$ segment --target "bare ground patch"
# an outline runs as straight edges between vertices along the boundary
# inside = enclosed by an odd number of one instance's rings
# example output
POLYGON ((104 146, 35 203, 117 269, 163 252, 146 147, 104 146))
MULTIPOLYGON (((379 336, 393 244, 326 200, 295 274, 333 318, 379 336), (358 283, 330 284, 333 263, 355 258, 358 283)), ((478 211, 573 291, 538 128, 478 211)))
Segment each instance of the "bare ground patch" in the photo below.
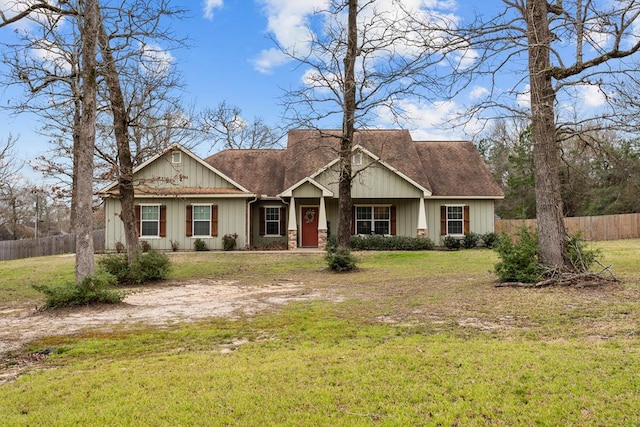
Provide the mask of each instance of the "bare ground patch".
POLYGON ((327 292, 309 288, 301 282, 284 280, 264 285, 248 285, 236 280, 199 279, 185 282, 165 282, 133 290, 121 304, 96 306, 50 311, 41 311, 32 306, 0 307, 0 357, 8 352, 19 349, 27 343, 53 335, 69 335, 88 330, 109 330, 115 327, 132 327, 146 325, 154 325, 163 326, 181 322, 196 321, 211 317, 233 317, 243 314, 252 314, 294 301, 324 298, 333 299, 327 292))

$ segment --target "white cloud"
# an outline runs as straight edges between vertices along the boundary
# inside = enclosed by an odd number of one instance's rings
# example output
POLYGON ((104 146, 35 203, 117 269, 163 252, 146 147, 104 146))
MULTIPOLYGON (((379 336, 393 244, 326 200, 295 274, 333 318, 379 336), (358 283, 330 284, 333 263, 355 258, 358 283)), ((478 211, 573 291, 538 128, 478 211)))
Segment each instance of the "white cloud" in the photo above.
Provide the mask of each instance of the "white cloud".
MULTIPOLYGON (((263 5, 263 12, 267 18, 267 30, 284 50, 291 51, 295 50, 297 55, 303 56, 308 53, 310 39, 309 28, 313 13, 324 10, 328 10, 331 0, 261 0, 263 5)), ((440 13, 435 10, 452 10, 456 5, 455 0, 403 0, 404 5, 407 10, 411 10, 416 21, 423 22, 454 23, 458 19, 454 16, 440 13)), ((399 13, 398 0, 377 0, 366 7, 359 15, 359 19, 368 23, 368 30, 371 38, 375 39, 374 32, 388 34, 390 29, 382 24, 377 28, 371 25, 373 21, 371 19, 374 14, 385 14, 389 17, 399 13)), ((257 69, 262 72, 268 72, 272 69, 286 62, 281 55, 275 55, 272 49, 262 50, 258 58, 253 61, 257 69)), ((414 43, 400 43, 393 48, 398 55, 414 53, 418 42, 414 43)), ((475 58, 475 52, 470 51, 460 55, 460 60, 462 67, 475 58)), ((317 21, 314 30, 320 32, 325 31, 329 21, 324 22, 317 21)), ((442 38, 442 34, 434 31, 431 36, 435 43, 442 38)), ((344 14, 337 19, 346 19, 344 14)), ((406 31, 406 27, 402 27, 401 31, 406 31)), ((327 15, 317 15, 318 18, 327 15)), ((424 50, 423 45, 419 48, 424 50)))
POLYGON ((522 107, 523 108, 530 108, 530 86, 528 83, 525 87, 525 91, 517 94, 516 98, 518 106, 522 107))
POLYGON ((33 43, 35 47, 31 49, 31 54, 36 58, 42 61, 42 66, 54 75, 59 75, 59 69, 68 72, 71 70, 71 65, 67 58, 67 54, 55 44, 47 40, 38 40, 33 43))
POLYGON ((475 86, 472 90, 469 95, 470 98, 474 100, 482 98, 486 95, 487 95, 491 92, 486 88, 481 86, 475 86))
POLYGON ((267 74, 271 73, 273 69, 289 61, 289 57, 288 57, 282 52, 276 48, 269 48, 261 51, 260 55, 252 61, 253 64, 256 70, 263 74, 267 74))
MULTIPOLYGON (((320 9, 327 6, 328 0, 263 0, 263 6, 264 13, 267 17, 267 31, 272 34, 278 44, 285 50, 292 50, 296 49, 304 54, 305 50, 308 50, 308 43, 310 36, 307 29, 308 19, 311 14, 320 9)), ((263 73, 269 73, 275 68, 285 63, 289 60, 279 49, 272 48, 263 50, 253 62, 256 69, 263 73)))
POLYGON ((175 59, 170 52, 162 49, 159 45, 153 44, 147 44, 143 45, 140 45, 140 49, 142 56, 142 60, 141 65, 146 72, 149 73, 159 75, 163 74, 168 71, 175 59))
POLYGON ((579 98, 582 100, 582 104, 587 107, 599 107, 605 104, 606 100, 605 94, 601 90, 598 85, 580 85, 578 89, 579 98))
POLYGON ((407 100, 402 100, 397 103, 404 112, 405 118, 399 123, 393 115, 387 110, 380 109, 378 112, 381 123, 393 127, 399 126, 403 128, 410 129, 412 135, 415 140, 452 140, 467 139, 469 135, 477 132, 480 126, 476 121, 469 121, 459 125, 456 125, 457 120, 461 117, 461 111, 459 105, 452 101, 446 101, 436 102, 427 106, 419 102, 407 100))
POLYGON ((204 15, 205 18, 210 20, 213 19, 213 11, 218 8, 221 8, 223 5, 223 0, 205 0, 203 9, 204 15))

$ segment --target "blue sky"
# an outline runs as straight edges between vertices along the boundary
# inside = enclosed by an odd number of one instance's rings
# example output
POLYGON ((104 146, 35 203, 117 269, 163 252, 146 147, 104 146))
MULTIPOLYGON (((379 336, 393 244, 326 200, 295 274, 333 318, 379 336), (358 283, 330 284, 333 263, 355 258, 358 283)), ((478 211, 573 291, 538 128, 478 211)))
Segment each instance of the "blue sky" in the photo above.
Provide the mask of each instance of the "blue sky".
MULTIPOLYGON (((172 23, 172 29, 179 36, 187 36, 191 47, 171 52, 175 65, 183 77, 185 85, 183 100, 185 104, 194 104, 196 108, 215 107, 223 101, 241 108, 245 118, 251 120, 255 117, 263 118, 267 124, 279 124, 281 110, 278 104, 284 88, 296 87, 301 84, 304 70, 296 67, 294 63, 284 61, 276 52, 272 37, 285 46, 294 43, 313 8, 323 4, 327 0, 173 0, 172 4, 188 9, 190 17, 172 23)), ((437 126, 457 111, 463 101, 486 93, 486 88, 479 83, 473 85, 457 100, 431 104, 415 103, 408 99, 408 110, 412 112, 414 137, 421 139, 452 139, 469 138, 463 132, 437 126)), ((48 146, 46 138, 33 132, 42 125, 32 116, 10 117, 6 111, 0 111, 0 140, 4 141, 10 133, 19 137, 17 151, 25 161, 45 153, 48 146)), ((459 17, 463 13, 471 15, 476 7, 481 6, 484 13, 501 9, 504 4, 499 0, 404 0, 409 4, 431 8, 452 17, 459 17)), ((20 90, 0 88, 0 103, 5 105, 20 94, 20 90)), ((0 28, 0 41, 10 37, 10 30, 0 28)), ((0 7, 3 11, 13 0, 0 0, 0 7)), ((204 147, 195 151, 202 156, 208 154, 208 150, 204 147)), ((377 0, 380 5, 390 5, 392 0, 377 0)), ((593 96, 597 103, 598 93, 593 96)))

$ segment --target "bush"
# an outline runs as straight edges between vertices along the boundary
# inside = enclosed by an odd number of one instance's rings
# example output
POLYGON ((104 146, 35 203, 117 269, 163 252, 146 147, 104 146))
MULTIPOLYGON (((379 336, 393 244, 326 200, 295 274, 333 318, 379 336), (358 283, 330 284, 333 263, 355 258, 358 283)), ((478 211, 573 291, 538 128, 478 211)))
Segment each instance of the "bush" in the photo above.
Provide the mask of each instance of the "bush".
POLYGON ((461 246, 461 244, 460 239, 449 235, 448 235, 444 237, 443 243, 445 247, 451 250, 459 250, 461 246))
POLYGON ((150 250, 148 253, 137 253, 130 266, 125 255, 106 255, 98 260, 98 264, 101 269, 115 277, 118 285, 138 285, 152 281, 162 280, 167 277, 171 267, 169 257, 165 254, 156 250, 150 250))
POLYGON ((151 245, 148 241, 142 240, 140 241, 140 245, 142 252, 149 252, 151 249, 151 245))
POLYGON ((80 283, 70 282, 62 286, 53 287, 46 285, 33 285, 34 289, 45 294, 45 308, 59 308, 86 305, 98 303, 104 303, 113 304, 121 302, 125 298, 125 293, 114 289, 117 280, 114 276, 104 272, 99 272, 94 275, 85 277, 80 283))
POLYGON ((434 248, 434 243, 427 237, 386 236, 378 235, 373 235, 369 236, 352 236, 350 242, 350 247, 355 250, 404 250, 408 251, 421 250, 430 250, 434 248))
POLYGON ((567 251, 570 263, 575 270, 582 273, 588 272, 596 261, 598 256, 600 255, 600 251, 593 249, 586 249, 581 232, 574 235, 568 236, 566 243, 567 251))
POLYGON ((223 241, 223 250, 228 251, 234 250, 236 247, 236 240, 238 236, 236 233, 232 233, 234 234, 225 234, 222 239, 223 241))
POLYGON ((501 282, 513 281, 518 282, 532 283, 540 280, 543 271, 538 259, 538 246, 536 233, 524 227, 516 233, 517 239, 515 243, 506 235, 500 237, 499 243, 496 247, 500 260, 495 266, 495 271, 498 277, 501 282))
POLYGON ((208 251, 208 248, 205 241, 199 238, 197 238, 194 242, 194 247, 195 251, 208 251))
POLYGON ((109 254, 99 258, 97 262, 98 266, 101 270, 114 276, 117 284, 123 284, 127 282, 129 273, 129 266, 127 260, 126 254, 109 254))
POLYGON ((485 247, 491 249, 495 248, 499 242, 499 235, 494 232, 489 232, 480 236, 480 239, 485 247))
POLYGON ((170 240, 171 247, 173 252, 177 252, 179 248, 180 243, 178 241, 170 240))
POLYGON ((153 281, 162 280, 166 278, 170 270, 171 266, 169 258, 166 254, 156 250, 152 250, 147 253, 138 253, 135 257, 129 268, 129 278, 132 284, 141 284, 153 281))
POLYGON ((470 233, 465 233, 464 237, 461 242, 462 247, 466 249, 472 249, 478 246, 478 243, 480 239, 480 237, 477 233, 469 232, 470 233))
POLYGON ((326 251, 325 259, 330 269, 337 272, 344 272, 351 271, 356 268, 357 264, 357 258, 354 257, 348 249, 343 251, 326 251))

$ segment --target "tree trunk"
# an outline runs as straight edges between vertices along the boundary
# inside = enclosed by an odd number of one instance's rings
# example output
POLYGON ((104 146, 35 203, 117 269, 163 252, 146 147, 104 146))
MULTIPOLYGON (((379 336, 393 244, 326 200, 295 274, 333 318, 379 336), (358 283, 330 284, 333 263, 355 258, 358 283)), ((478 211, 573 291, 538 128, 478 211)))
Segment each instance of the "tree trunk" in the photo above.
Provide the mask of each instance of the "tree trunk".
POLYGON ((104 62, 104 78, 109 90, 110 104, 113 117, 114 131, 117 146, 118 170, 118 187, 121 206, 120 217, 124 225, 128 262, 131 263, 140 249, 135 211, 133 176, 133 164, 129 142, 128 125, 128 116, 117 69, 104 27, 100 22, 99 31, 100 47, 104 62))
POLYGON ((350 248, 351 224, 354 220, 351 194, 352 174, 352 152, 355 123, 356 97, 355 66, 357 55, 357 20, 358 4, 357 0, 348 0, 348 20, 347 51, 344 60, 345 77, 343 123, 343 128, 340 146, 339 209, 339 225, 337 241, 339 251, 346 251, 350 248))
POLYGON ((82 82, 82 109, 81 124, 76 155, 78 163, 76 181, 77 199, 75 223, 76 245, 76 280, 80 283, 86 276, 94 274, 93 216, 93 182, 96 116, 96 97, 97 87, 96 52, 99 17, 99 9, 98 0, 85 0, 84 5, 84 20, 82 32, 82 66, 81 70, 82 82))
POLYGON ((81 114, 82 108, 81 93, 76 93, 76 89, 74 87, 74 105, 73 132, 72 136, 73 140, 73 151, 72 155, 73 161, 71 199, 71 206, 70 225, 71 229, 75 229, 75 226, 77 214, 77 204, 78 162, 79 143, 80 137, 79 133, 82 125, 82 121, 81 114))
POLYGON ((527 34, 528 41, 533 152, 539 253, 540 260, 545 267, 565 269, 568 265, 565 243, 566 232, 563 220, 563 207, 560 188, 559 166, 560 160, 556 134, 555 113, 554 109, 555 95, 550 72, 550 49, 551 37, 546 0, 528 0, 526 4, 527 34))

